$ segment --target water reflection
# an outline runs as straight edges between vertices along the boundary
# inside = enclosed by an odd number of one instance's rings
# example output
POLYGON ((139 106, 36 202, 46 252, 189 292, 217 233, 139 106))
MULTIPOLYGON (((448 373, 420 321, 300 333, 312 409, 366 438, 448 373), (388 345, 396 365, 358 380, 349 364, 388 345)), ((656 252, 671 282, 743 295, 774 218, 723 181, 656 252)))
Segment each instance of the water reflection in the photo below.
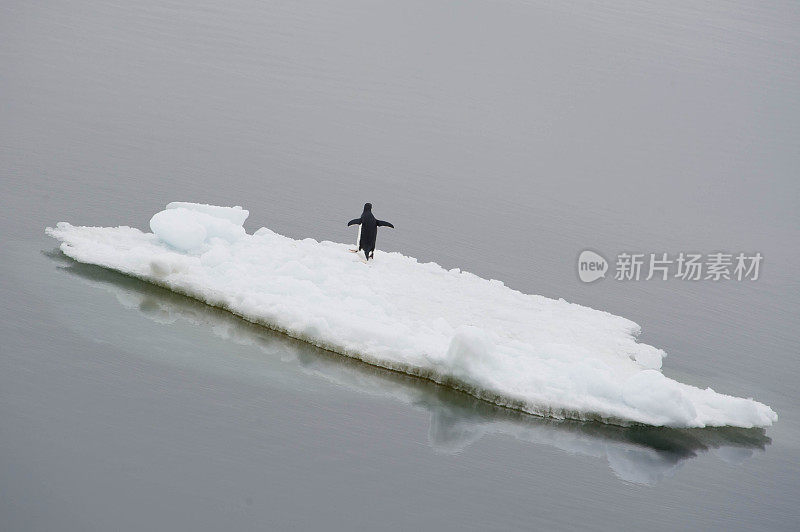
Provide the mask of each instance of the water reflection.
MULTIPOLYGON (((690 459, 710 450, 727 463, 739 464, 771 443, 763 429, 688 429, 684 430, 644 427, 619 427, 591 422, 564 421, 544 419, 496 406, 433 383, 373 366, 329 352, 238 318, 229 313, 150 284, 98 267, 75 262, 55 250, 44 254, 59 263, 60 269, 91 285, 110 291, 121 305, 164 325, 182 322, 210 331, 220 338, 243 345, 257 346, 267 357, 249 361, 244 371, 236 373, 239 378, 258 379, 275 372, 274 361, 293 364, 304 372, 358 392, 390 397, 430 413, 429 442, 438 452, 458 453, 487 434, 510 435, 522 441, 553 446, 568 453, 605 458, 616 476, 623 480, 641 484, 654 484, 669 476, 690 459)), ((230 365, 195 360, 213 371, 231 371, 230 365)))

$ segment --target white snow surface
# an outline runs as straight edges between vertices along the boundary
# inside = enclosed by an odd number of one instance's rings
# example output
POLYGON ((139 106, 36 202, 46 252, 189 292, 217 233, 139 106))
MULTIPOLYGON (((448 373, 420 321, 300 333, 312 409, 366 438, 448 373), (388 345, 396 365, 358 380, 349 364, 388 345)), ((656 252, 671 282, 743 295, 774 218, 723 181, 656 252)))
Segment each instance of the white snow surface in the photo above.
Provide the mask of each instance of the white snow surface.
POLYGON ((222 218, 231 222, 235 225, 242 226, 249 215, 249 211, 244 209, 240 206, 230 207, 224 207, 211 205, 186 202, 171 202, 166 206, 167 210, 172 209, 185 209, 199 212, 210 215, 217 218, 222 218))
POLYGON ((496 280, 487 280, 458 269, 449 270, 396 253, 375 252, 375 262, 364 263, 343 244, 309 239, 295 240, 262 228, 248 236, 242 226, 247 210, 176 202, 151 218, 151 234, 129 227, 78 227, 62 221, 45 232, 62 242, 60 250, 77 261, 102 266, 166 287, 340 354, 451 386, 493 403, 556 418, 591 419, 623 425, 634 423, 676 427, 734 426, 741 427, 768 426, 778 419, 775 411, 761 403, 683 384, 660 374, 663 351, 635 340, 641 328, 630 320, 591 308, 513 290, 496 280))

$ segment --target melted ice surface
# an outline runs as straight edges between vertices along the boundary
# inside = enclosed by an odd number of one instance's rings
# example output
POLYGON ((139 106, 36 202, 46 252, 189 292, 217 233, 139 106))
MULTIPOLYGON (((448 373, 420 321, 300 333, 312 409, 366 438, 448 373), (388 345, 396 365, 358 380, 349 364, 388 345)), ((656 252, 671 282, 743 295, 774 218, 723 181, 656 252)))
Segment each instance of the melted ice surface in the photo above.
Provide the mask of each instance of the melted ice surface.
POLYGON ((77 227, 63 222, 46 232, 62 242, 61 251, 76 260, 106 267, 164 286, 327 349, 377 365, 440 382, 491 402, 540 415, 678 427, 733 426, 770 426, 778 416, 764 404, 682 384, 659 373, 664 352, 635 340, 641 328, 630 320, 601 311, 510 289, 500 281, 484 279, 457 269, 449 270, 396 253, 375 252, 375 262, 363 263, 344 244, 291 239, 263 228, 248 236, 242 227, 248 212, 242 209, 174 202, 151 218, 151 234, 132 228, 77 227))

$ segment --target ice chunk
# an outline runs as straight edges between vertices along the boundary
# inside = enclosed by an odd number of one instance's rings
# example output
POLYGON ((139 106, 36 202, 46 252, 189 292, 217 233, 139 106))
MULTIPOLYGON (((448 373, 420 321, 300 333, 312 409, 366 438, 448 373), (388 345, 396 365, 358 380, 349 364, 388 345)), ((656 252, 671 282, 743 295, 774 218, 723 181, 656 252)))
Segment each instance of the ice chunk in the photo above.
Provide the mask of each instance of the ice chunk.
POLYGON ((448 271, 433 263, 422 264, 398 253, 376 253, 374 263, 364 264, 341 244, 291 239, 263 228, 250 237, 226 207, 172 205, 151 219, 152 234, 129 228, 75 227, 63 222, 46 232, 61 241, 63 252, 76 260, 117 270, 193 297, 324 348, 380 366, 433 380, 495 403, 540 415, 678 427, 730 426, 747 427, 771 425, 778 416, 764 404, 682 384, 659 373, 663 351, 636 341, 640 327, 627 319, 566 302, 520 292, 456 269, 448 271))
MULTIPOLYGON (((201 209, 188 208, 171 203, 167 209, 156 214, 150 219, 150 227, 154 234, 163 242, 180 251, 189 252, 200 251, 204 244, 208 243, 215 238, 223 239, 229 243, 233 243, 245 236, 244 227, 230 220, 234 218, 244 220, 247 216, 247 211, 242 211, 244 216, 225 215, 225 208, 200 205, 201 209)), ((234 208, 229 210, 235 214, 234 208)))
POLYGON ((164 210, 154 215, 150 221, 150 227, 154 234, 162 241, 179 250, 188 251, 198 248, 205 242, 207 235, 205 225, 192 216, 185 216, 181 210, 164 210))

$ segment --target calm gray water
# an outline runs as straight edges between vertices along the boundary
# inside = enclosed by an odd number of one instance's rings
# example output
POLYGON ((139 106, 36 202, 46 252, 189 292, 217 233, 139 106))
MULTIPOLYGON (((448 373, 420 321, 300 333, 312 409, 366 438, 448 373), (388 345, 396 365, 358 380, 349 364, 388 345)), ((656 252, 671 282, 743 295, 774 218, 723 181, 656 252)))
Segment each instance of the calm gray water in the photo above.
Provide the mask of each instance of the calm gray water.
POLYGON ((116 3, 0 1, 0 238, 0 528, 9 531, 351 529, 796 530, 800 521, 800 345, 798 341, 800 238, 800 10, 795 2, 582 2, 413 0, 400 2, 143 1, 116 3), (630 318, 643 326, 643 341, 667 350, 664 373, 680 380, 768 403, 780 416, 770 429, 678 431, 543 420, 493 407, 441 387, 366 366, 295 341, 161 289, 64 258, 42 229, 63 220, 77 224, 146 226, 151 215, 173 200, 246 206, 249 232, 264 225, 289 236, 351 242, 356 235, 343 225, 368 201, 398 229, 380 232, 378 246, 499 280, 524 292, 559 297, 630 318), (620 252, 760 252, 765 258, 758 282, 578 281, 575 258, 588 247, 612 259, 620 252))

